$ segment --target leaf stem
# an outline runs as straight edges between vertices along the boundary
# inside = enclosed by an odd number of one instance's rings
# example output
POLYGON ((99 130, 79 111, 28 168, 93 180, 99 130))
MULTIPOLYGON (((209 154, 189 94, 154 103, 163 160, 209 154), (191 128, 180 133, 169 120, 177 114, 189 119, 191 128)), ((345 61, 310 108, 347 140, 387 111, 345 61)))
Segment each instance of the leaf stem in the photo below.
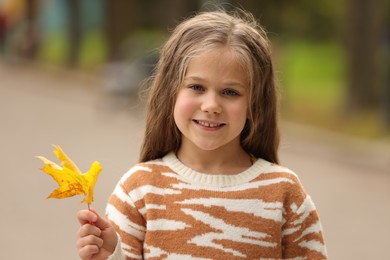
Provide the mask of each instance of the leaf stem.
MULTIPOLYGON (((91 211, 90 203, 86 204, 88 205, 88 210, 91 211)), ((89 221, 89 224, 94 225, 93 222, 89 221)))

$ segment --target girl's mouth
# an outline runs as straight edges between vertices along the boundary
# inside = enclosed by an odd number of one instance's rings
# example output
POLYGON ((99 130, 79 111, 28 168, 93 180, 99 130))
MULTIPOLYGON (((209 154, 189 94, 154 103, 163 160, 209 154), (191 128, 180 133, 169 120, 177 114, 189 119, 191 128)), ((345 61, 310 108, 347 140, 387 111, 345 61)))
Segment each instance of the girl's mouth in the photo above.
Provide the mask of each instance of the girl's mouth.
POLYGON ((195 120, 193 120, 195 123, 201 126, 209 128, 218 128, 223 126, 224 125, 226 124, 222 123, 215 123, 203 121, 195 120))

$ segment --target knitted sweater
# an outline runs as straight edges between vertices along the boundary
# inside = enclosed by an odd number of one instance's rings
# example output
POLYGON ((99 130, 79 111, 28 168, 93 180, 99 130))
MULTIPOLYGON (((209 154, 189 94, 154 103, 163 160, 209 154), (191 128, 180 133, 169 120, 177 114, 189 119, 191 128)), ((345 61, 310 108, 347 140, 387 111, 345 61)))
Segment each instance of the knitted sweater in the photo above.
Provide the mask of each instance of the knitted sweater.
POLYGON ((120 180, 108 202, 106 215, 117 231, 120 240, 114 253, 109 259, 287 259, 326 259, 327 255, 318 214, 311 199, 304 190, 296 175, 291 171, 278 165, 259 159, 248 169, 236 175, 210 175, 197 172, 183 165, 174 154, 170 153, 161 159, 139 164, 130 169, 120 180))

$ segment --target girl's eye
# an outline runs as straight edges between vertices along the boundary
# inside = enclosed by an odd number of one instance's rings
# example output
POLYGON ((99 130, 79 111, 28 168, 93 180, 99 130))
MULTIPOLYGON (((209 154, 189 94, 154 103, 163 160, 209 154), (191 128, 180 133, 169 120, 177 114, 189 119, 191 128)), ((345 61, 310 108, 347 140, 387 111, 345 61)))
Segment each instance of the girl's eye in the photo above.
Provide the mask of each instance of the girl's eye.
POLYGON ((236 91, 232 89, 227 89, 223 91, 223 95, 224 94, 228 96, 236 96, 240 95, 239 92, 236 91))
POLYGON ((204 89, 201 85, 193 84, 195 85, 191 85, 190 88, 195 91, 203 91, 204 89))

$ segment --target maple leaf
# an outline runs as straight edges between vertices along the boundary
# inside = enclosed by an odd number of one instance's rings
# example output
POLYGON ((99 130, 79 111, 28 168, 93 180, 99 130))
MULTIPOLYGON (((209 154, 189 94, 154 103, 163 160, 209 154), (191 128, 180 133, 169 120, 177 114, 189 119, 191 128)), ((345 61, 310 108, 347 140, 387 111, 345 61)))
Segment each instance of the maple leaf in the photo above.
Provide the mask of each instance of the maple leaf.
POLYGON ((77 166, 63 151, 58 145, 54 145, 55 148, 54 153, 60 162, 61 166, 41 156, 37 156, 44 164, 42 171, 50 175, 58 183, 59 187, 50 194, 47 198, 57 198, 59 199, 84 194, 86 198, 81 202, 89 205, 93 200, 94 187, 96 183, 99 174, 102 169, 99 162, 93 162, 88 172, 82 173, 77 166))

